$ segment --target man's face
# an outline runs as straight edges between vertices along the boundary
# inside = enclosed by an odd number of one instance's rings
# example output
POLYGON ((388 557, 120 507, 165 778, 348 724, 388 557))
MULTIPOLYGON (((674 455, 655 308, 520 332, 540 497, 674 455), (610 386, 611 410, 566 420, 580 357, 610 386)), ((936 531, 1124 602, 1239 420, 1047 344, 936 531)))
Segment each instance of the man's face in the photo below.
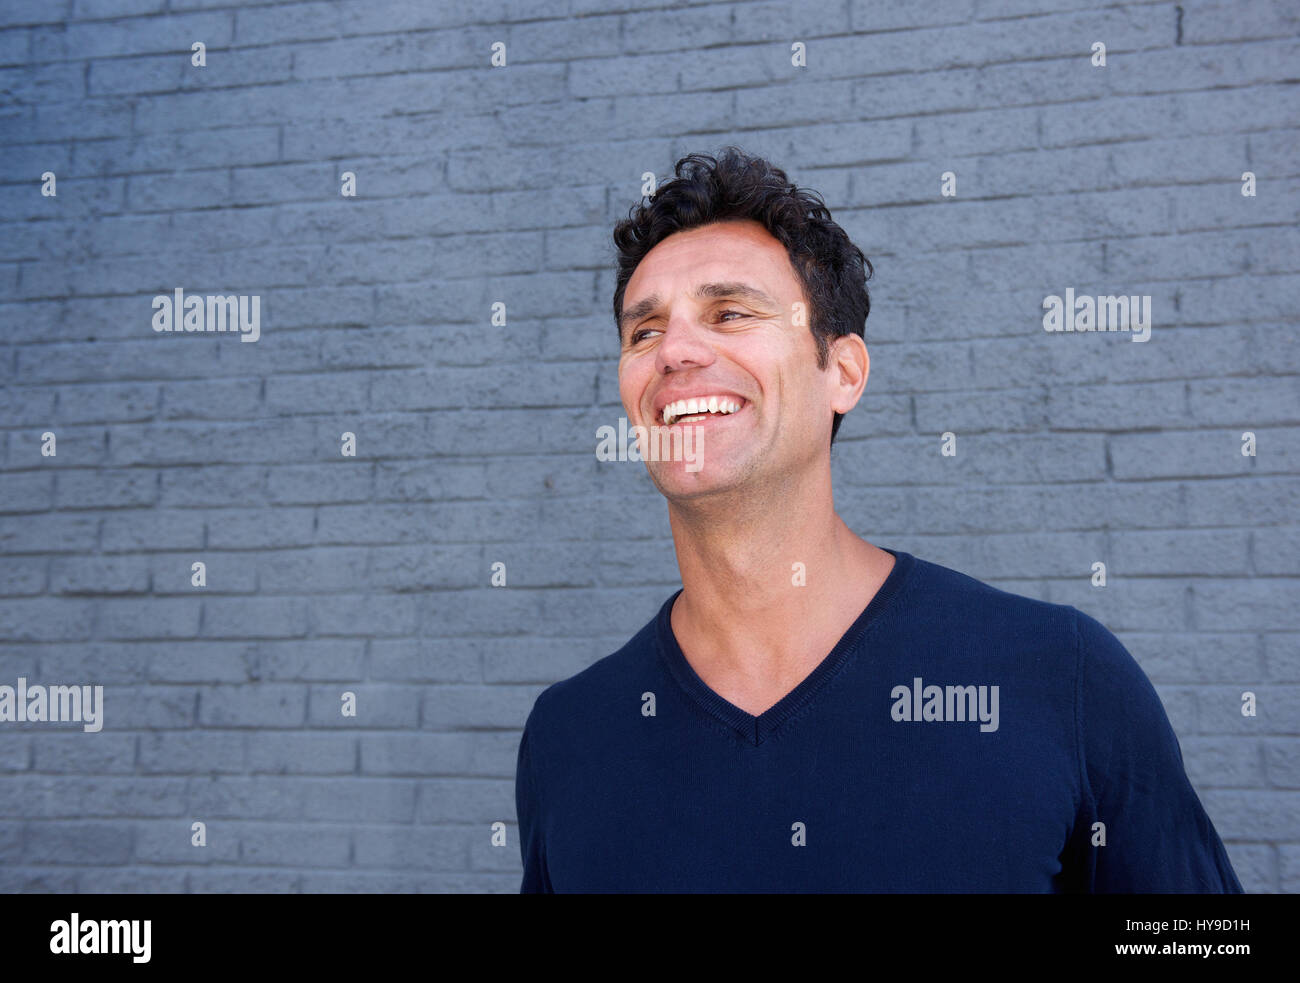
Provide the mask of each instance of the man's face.
POLYGON ((670 428, 697 427, 697 440, 702 433, 702 469, 691 470, 679 460, 645 461, 652 480, 668 498, 688 498, 743 486, 757 478, 756 485, 815 466, 818 456, 828 455, 835 363, 819 371, 807 300, 784 247, 757 221, 728 221, 675 233, 654 247, 639 264, 625 288, 619 374, 620 396, 630 424, 664 428, 664 402, 695 396, 717 396, 741 403, 739 411, 728 415, 710 413, 700 421, 669 424, 670 428))

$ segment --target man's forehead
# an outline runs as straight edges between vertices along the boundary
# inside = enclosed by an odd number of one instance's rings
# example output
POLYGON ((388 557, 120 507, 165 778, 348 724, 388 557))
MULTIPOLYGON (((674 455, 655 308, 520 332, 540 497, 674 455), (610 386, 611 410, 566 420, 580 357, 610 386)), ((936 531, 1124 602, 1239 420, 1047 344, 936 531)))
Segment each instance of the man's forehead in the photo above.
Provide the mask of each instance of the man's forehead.
POLYGON ((749 274, 712 276, 708 273, 688 278, 647 285, 648 289, 627 306, 644 306, 647 302, 665 303, 678 293, 696 300, 705 301, 713 299, 738 298, 760 303, 776 303, 769 286, 762 280, 749 274), (657 289, 672 285, 672 289, 657 289))
POLYGON ((766 292, 770 296, 786 292, 789 287, 799 288, 794 274, 783 251, 771 257, 758 254, 751 244, 743 244, 734 255, 712 255, 706 258, 686 252, 654 258, 652 253, 643 260, 629 280, 624 299, 625 307, 652 297, 661 299, 679 294, 702 298, 720 296, 730 292, 720 289, 719 285, 729 285, 766 292))

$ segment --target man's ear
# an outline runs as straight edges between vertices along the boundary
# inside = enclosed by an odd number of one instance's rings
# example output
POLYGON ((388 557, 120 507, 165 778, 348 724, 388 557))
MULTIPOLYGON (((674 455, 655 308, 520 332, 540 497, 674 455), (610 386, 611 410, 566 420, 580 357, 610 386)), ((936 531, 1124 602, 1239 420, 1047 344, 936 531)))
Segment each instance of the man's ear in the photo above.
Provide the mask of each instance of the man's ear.
POLYGON ((847 414, 858 402, 865 388, 869 374, 870 364, 868 351, 863 338, 856 334, 849 334, 832 339, 828 369, 828 382, 832 390, 831 409, 842 415, 847 414))

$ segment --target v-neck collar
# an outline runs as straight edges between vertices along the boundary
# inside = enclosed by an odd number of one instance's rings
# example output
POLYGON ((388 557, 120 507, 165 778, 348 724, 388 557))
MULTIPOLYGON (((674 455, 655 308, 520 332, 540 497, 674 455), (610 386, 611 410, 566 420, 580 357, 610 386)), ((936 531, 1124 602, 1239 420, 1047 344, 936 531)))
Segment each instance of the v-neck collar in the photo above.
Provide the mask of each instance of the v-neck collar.
POLYGON ((698 675, 685 657, 673 632, 670 618, 673 605, 685 588, 678 589, 663 605, 657 618, 657 633, 660 653, 672 675, 688 696, 706 712, 732 729, 748 744, 760 745, 777 727, 806 704, 843 668, 867 629, 890 604, 914 566, 915 558, 909 553, 880 547, 895 557, 895 562, 886 579, 868 604, 830 652, 805 678, 775 704, 756 717, 729 702, 710 688, 698 675))

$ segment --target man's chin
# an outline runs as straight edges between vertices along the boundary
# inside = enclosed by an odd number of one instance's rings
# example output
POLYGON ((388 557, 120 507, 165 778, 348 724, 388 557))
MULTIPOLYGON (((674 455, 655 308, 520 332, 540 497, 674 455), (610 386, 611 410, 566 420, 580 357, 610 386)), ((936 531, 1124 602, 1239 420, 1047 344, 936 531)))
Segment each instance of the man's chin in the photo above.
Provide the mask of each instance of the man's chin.
POLYGON ((744 485, 734 475, 717 467, 692 470, 687 462, 675 461, 652 464, 648 470, 651 479, 663 496, 671 501, 697 501, 711 496, 735 491, 744 485))

